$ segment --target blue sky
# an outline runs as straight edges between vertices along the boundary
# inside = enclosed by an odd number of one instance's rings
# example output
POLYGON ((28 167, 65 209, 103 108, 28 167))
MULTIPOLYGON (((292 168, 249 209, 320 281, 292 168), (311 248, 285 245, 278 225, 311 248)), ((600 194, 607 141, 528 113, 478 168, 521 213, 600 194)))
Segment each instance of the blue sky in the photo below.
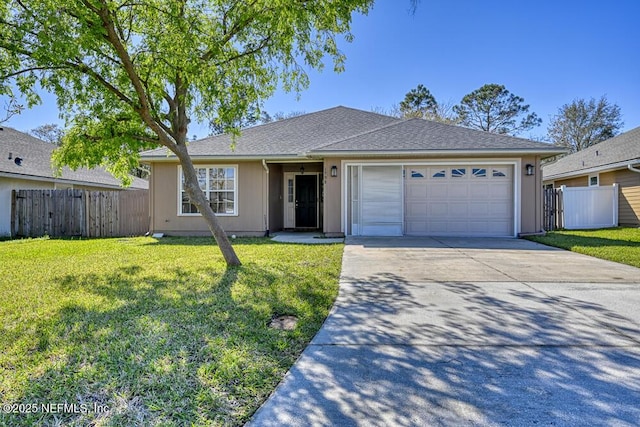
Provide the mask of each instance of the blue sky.
MULTIPOLYGON (((560 107, 576 98, 598 98, 603 95, 622 109, 625 131, 640 126, 640 26, 636 23, 640 12, 640 0, 554 0, 520 1, 502 0, 422 0, 415 15, 409 14, 409 0, 378 0, 367 16, 355 16, 352 29, 355 39, 352 43, 341 43, 341 49, 347 55, 346 72, 335 74, 330 63, 321 73, 310 71, 311 86, 296 99, 296 94, 279 92, 264 104, 269 113, 297 111, 311 112, 340 105, 367 110, 374 108, 388 109, 402 100, 406 92, 421 83, 428 87, 438 101, 457 103, 466 94, 487 83, 503 84, 513 93, 522 97, 543 120, 543 125, 521 135, 537 137, 545 135, 549 119, 560 107)), ((43 123, 59 122, 54 98, 45 97, 46 105, 24 112, 7 124, 25 132, 43 123)), ((189 134, 204 137, 207 133, 207 126, 192 125, 189 134)))

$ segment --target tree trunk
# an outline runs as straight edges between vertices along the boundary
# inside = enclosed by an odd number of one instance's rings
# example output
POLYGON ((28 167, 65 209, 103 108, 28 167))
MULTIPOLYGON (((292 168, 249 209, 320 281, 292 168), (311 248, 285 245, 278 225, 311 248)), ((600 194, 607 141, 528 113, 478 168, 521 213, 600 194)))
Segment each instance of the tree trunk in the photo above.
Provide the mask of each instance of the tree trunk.
POLYGON ((182 145, 180 150, 176 153, 182 166, 182 172, 185 179, 184 188, 190 198, 191 202, 195 205, 205 220, 222 253, 225 260, 228 266, 239 266, 241 263, 224 230, 220 225, 218 220, 202 190, 200 188, 195 169, 190 157, 187 152, 186 146, 182 145))

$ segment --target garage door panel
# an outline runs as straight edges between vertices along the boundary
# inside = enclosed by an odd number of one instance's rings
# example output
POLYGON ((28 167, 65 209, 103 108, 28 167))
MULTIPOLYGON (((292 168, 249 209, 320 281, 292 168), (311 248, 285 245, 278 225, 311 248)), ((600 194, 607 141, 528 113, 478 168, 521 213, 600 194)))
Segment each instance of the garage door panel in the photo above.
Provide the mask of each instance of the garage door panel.
POLYGON ((511 221, 495 221, 486 223, 486 230, 489 235, 510 235, 513 225, 511 221))
POLYGON ((485 221, 471 221, 469 224, 469 232, 473 234, 479 234, 486 233, 487 231, 487 222, 485 221))
POLYGON ((443 183, 437 182, 439 183, 428 182, 428 183, 423 184, 427 186, 427 198, 435 200, 446 200, 448 192, 448 187, 447 183, 443 183))
POLYGON ((491 190, 488 185, 473 185, 469 197, 470 200, 486 200, 491 197, 491 190))
POLYGON ((490 215, 490 204, 486 202, 473 202, 475 203, 470 203, 469 212, 473 217, 488 218, 490 215))
POLYGON ((490 197, 500 199, 511 199, 510 195, 511 187, 510 183, 499 182, 501 183, 495 183, 489 187, 489 193, 490 197))
POLYGON ((427 203, 425 202, 418 202, 410 204, 409 204, 407 208, 407 216, 408 218, 417 217, 421 218, 426 216, 428 212, 427 207, 427 203))
POLYGON ((465 183, 452 183, 449 186, 447 195, 449 200, 454 199, 458 199, 467 198, 469 194, 469 185, 465 183))
POLYGON ((405 225, 407 234, 425 234, 429 231, 427 227, 427 223, 423 221, 416 221, 418 222, 411 221, 407 221, 406 225, 405 225))
POLYGON ((406 214, 405 233, 415 235, 506 236, 513 236, 514 215, 512 166, 494 166, 454 165, 452 166, 433 166, 426 169, 426 179, 406 179, 405 210, 406 214), (418 188, 427 188, 425 193, 418 188))
POLYGON ((426 223, 429 234, 433 235, 437 235, 443 231, 447 231, 449 222, 445 220, 432 220, 427 223, 426 223))
POLYGON ((468 211, 468 202, 464 201, 465 202, 449 202, 449 210, 448 214, 449 218, 460 219, 460 218, 467 219, 469 214, 468 211))
POLYGON ((511 217, 512 207, 511 203, 502 202, 504 203, 492 203, 489 205, 490 215, 495 218, 504 218, 511 217))
POLYGON ((435 219, 441 217, 445 218, 448 214, 449 208, 447 203, 441 202, 433 202, 427 204, 427 216, 435 219))
POLYGON ((406 195, 407 199, 416 200, 423 200, 427 197, 428 193, 428 187, 424 185, 419 185, 411 184, 413 185, 408 185, 406 191, 406 195))
POLYGON ((449 221, 448 225, 448 229, 447 231, 451 232, 453 234, 467 234, 469 231, 468 221, 449 221))

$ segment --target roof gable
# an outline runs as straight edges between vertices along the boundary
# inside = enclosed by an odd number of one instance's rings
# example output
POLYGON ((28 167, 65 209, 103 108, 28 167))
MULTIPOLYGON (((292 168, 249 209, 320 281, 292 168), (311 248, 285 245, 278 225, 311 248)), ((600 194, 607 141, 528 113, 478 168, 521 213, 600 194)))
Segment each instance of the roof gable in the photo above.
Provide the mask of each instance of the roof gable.
MULTIPOLYGON (((121 186, 121 182, 104 169, 100 168, 89 169, 83 168, 73 171, 67 167, 63 168, 61 176, 55 176, 51 163, 51 157, 55 146, 30 135, 8 127, 0 127, 0 173, 15 176, 16 178, 67 181, 91 185, 110 187, 116 188, 121 186)), ((148 189, 148 181, 138 178, 134 178, 131 188, 148 189)))
POLYGON ((552 163, 542 166, 544 180, 559 176, 568 176, 579 175, 587 173, 593 169, 605 169, 609 166, 614 168, 625 162, 636 163, 633 161, 640 161, 640 127, 631 130, 577 152, 564 157, 552 163))

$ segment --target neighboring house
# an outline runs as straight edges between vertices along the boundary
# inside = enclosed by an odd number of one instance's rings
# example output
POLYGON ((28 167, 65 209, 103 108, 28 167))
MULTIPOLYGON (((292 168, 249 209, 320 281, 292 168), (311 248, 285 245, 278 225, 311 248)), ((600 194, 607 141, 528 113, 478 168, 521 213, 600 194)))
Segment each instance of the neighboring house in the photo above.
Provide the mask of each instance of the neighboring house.
POLYGON ((640 127, 634 129, 570 155, 564 157, 553 163, 542 165, 544 185, 558 188, 564 185, 568 187, 607 186, 615 183, 619 184, 618 205, 618 224, 623 225, 640 225, 640 127))
MULTIPOLYGON (((51 156, 55 146, 24 133, 8 127, 0 127, 0 236, 9 236, 11 232, 11 198, 12 190, 42 189, 64 189, 119 190, 123 189, 119 180, 102 168, 71 170, 65 167, 59 177, 54 176, 51 164, 51 156)), ((148 189, 148 181, 136 177, 130 189, 148 189)))
MULTIPOLYGON (((190 143, 188 148, 197 169, 201 185, 227 234, 260 235, 284 229, 306 230, 319 229, 329 236, 355 235, 512 236, 542 230, 542 184, 540 159, 563 152, 556 147, 541 143, 418 119, 405 120, 344 107, 330 109, 245 129, 232 147, 232 138, 227 135, 214 136, 190 143)), ((163 148, 142 153, 142 161, 151 165, 150 191, 152 231, 175 235, 203 235, 209 233, 208 228, 182 188, 182 171, 174 155, 163 148)))

